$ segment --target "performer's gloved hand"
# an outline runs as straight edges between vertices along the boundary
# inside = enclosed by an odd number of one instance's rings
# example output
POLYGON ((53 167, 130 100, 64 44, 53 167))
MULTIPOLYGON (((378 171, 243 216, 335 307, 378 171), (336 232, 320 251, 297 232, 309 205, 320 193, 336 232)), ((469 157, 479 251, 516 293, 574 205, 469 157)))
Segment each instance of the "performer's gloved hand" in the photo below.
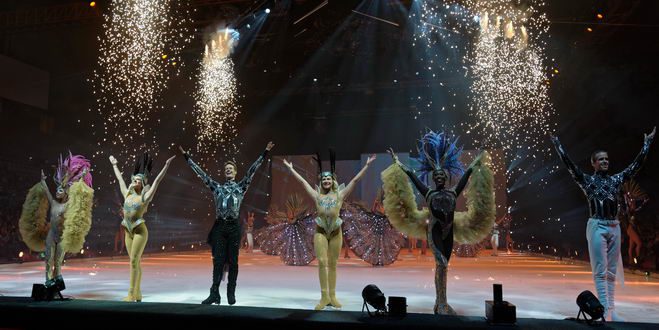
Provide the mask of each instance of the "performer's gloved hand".
POLYGON ((287 159, 283 159, 283 161, 284 165, 290 169, 291 170, 293 170, 293 164, 289 161, 287 159))
POLYGON ((644 134, 644 143, 650 143, 653 139, 655 135, 656 131, 656 126, 655 126, 650 134, 644 134))
POLYGON ((44 173, 43 169, 42 171, 41 169, 41 181, 45 181, 47 177, 44 173))
POLYGON ((182 154, 184 157, 187 162, 189 160, 189 156, 187 152, 180 146, 179 145, 179 149, 182 154))
POLYGON ((399 165, 400 165, 400 163, 397 156, 394 151, 393 148, 390 147, 387 151, 391 156, 394 162, 395 163, 399 165))
POLYGON ((270 151, 275 145, 272 141, 269 141, 265 149, 266 151, 270 151))

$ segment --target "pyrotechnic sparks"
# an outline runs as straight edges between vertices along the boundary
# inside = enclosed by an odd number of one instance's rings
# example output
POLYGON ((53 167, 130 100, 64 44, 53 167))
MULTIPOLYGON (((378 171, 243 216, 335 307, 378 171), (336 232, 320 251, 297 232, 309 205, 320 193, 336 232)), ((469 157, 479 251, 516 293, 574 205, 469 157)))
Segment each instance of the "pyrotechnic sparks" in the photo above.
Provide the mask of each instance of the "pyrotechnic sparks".
POLYGON ((235 156, 239 150, 235 142, 237 131, 236 121, 240 112, 240 107, 237 102, 237 86, 233 61, 230 57, 230 53, 237 42, 239 35, 237 31, 226 29, 212 35, 210 42, 206 45, 201 69, 199 73, 196 92, 195 122, 198 129, 197 138, 198 138, 197 151, 201 153, 202 158, 214 156, 218 150, 230 158, 235 156))
MULTIPOLYGON (((410 15, 415 24, 414 43, 426 49, 421 59, 433 78, 438 74, 449 72, 461 74, 471 78, 469 101, 471 109, 463 115, 473 118, 461 125, 467 135, 478 144, 492 148, 503 148, 508 162, 518 164, 524 159, 535 159, 537 154, 544 154, 548 150, 547 135, 555 130, 554 110, 548 96, 549 86, 547 60, 544 52, 549 23, 541 9, 544 5, 541 0, 526 1, 522 4, 515 0, 468 0, 439 3, 431 0, 420 0, 410 15)), ((505 172, 510 177, 516 171, 524 172, 524 168, 515 166, 505 172)), ((456 110, 454 105, 444 100, 444 104, 456 110)), ((429 109, 433 103, 424 100, 429 109)))
POLYGON ((506 0, 493 0, 489 1, 473 1, 470 7, 478 14, 480 31, 470 58, 473 80, 471 89, 473 94, 472 106, 489 143, 499 143, 506 151, 514 151, 522 147, 530 148, 532 155, 546 144, 547 137, 554 129, 554 110, 549 98, 548 70, 545 65, 545 38, 549 25, 546 16, 530 3, 525 6, 515 5, 516 1, 506 0))
POLYGON ((104 132, 98 144, 113 149, 116 154, 134 153, 132 148, 146 149, 156 146, 155 129, 157 125, 149 125, 152 115, 165 108, 158 102, 172 75, 177 75, 183 62, 180 57, 183 47, 191 41, 192 35, 187 29, 189 13, 185 1, 155 0, 133 0, 129 1, 113 0, 108 13, 104 14, 103 35, 99 37, 100 44, 99 57, 99 69, 95 70, 92 82, 98 110, 103 120, 104 132), (116 144, 120 148, 111 148, 116 144))

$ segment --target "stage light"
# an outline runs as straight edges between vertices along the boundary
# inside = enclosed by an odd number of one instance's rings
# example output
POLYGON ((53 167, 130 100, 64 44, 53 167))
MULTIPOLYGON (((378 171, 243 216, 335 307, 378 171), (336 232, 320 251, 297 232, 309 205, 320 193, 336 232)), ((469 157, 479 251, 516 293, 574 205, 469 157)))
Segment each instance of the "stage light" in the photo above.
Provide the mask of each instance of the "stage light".
POLYGON ((585 319, 589 324, 596 320, 600 319, 604 320, 604 307, 591 291, 585 290, 578 295, 576 302, 580 309, 576 319, 580 321, 580 316, 583 315, 585 319), (587 314, 592 319, 588 319, 587 314))
POLYGON ((603 19, 603 15, 599 13, 596 15, 598 19, 603 19))
POLYGON ((163 59, 167 59, 168 55, 166 54, 164 54, 160 57, 163 59))
POLYGON ((21 258, 22 258, 24 254, 22 250, 20 253, 19 251, 18 257, 21 258))
POLYGON ((272 11, 268 8, 266 8, 265 11, 266 14, 268 14, 272 11))
POLYGON ((32 299, 36 301, 48 301, 53 300, 57 296, 60 300, 64 299, 61 293, 66 287, 62 277, 58 276, 56 278, 49 280, 45 284, 33 284, 33 287, 31 295, 32 299))
POLYGON ((372 316, 369 308, 368 307, 370 304, 375 310, 375 315, 381 315, 387 312, 386 305, 386 298, 382 292, 377 286, 373 284, 368 284, 362 291, 362 297, 364 301, 362 308, 362 313, 365 307, 369 315, 372 316))
POLYGON ((589 27, 586 29, 588 32, 592 32, 593 30, 593 29, 589 27))
POLYGON ((96 2, 95 1, 91 1, 89 4, 90 7, 95 7, 96 6, 96 2))

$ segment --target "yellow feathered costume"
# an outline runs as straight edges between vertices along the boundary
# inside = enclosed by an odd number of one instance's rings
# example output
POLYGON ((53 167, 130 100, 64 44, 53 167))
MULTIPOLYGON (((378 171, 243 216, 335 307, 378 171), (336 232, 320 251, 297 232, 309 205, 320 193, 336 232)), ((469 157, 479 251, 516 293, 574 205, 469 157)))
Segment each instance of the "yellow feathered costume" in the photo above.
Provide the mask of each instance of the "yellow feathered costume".
MULTIPOLYGON (((72 184, 68 192, 69 197, 64 214, 64 226, 60 244, 67 253, 77 253, 82 249, 86 236, 90 230, 92 219, 92 211, 94 190, 81 180, 72 184)), ((46 196, 45 188, 40 182, 30 189, 24 202, 21 215, 19 221, 19 230, 23 240, 30 250, 42 253, 45 249, 45 242, 50 226, 46 219, 48 215, 48 200, 46 196)))
MULTIPOLYGON (((475 164, 465 193, 467 200, 467 212, 455 212, 454 223, 454 241, 463 244, 469 244, 479 242, 489 234, 495 219, 494 181, 492 171, 489 167, 489 154, 485 153, 481 161, 475 164)), ((381 173, 385 193, 384 206, 385 212, 391 223, 395 228, 409 236, 426 239, 428 228, 427 220, 430 216, 428 208, 418 209, 412 186, 406 173, 397 164, 393 164, 381 173)))

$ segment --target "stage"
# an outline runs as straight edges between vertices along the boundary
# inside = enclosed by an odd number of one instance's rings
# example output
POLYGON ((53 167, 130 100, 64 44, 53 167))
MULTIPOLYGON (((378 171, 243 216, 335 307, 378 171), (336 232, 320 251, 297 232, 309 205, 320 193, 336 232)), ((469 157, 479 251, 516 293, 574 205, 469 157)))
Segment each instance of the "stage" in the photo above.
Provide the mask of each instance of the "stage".
MULTIPOLYGON (((484 301, 492 298, 492 283, 503 283, 504 299, 516 305, 518 318, 562 319, 575 316, 578 310, 575 301, 577 295, 584 290, 594 290, 589 265, 579 261, 560 261, 555 259, 517 253, 509 254, 502 252, 498 257, 490 256, 491 250, 483 250, 478 258, 452 258, 449 271, 448 294, 449 302, 460 315, 484 317, 484 301)), ((337 295, 343 304, 342 311, 360 311, 362 306, 361 289, 368 284, 375 284, 388 296, 406 296, 408 303, 408 312, 431 314, 434 301, 433 273, 434 263, 432 256, 421 256, 417 250, 412 254, 404 250, 395 264, 385 267, 373 267, 353 256, 349 259, 340 258, 337 295)), ((313 309, 319 297, 316 262, 304 267, 284 266, 277 257, 265 255, 257 251, 251 254, 241 251, 236 306, 264 307, 290 309, 313 309)), ((146 255, 142 261, 143 273, 142 290, 145 302, 156 302, 197 304, 208 295, 211 269, 211 257, 208 251, 146 255)), ((66 262, 63 272, 67 287, 63 294, 78 299, 118 301, 126 295, 129 269, 127 257, 72 259, 66 262)), ((616 294, 617 310, 627 321, 659 323, 659 279, 626 273, 625 287, 618 287, 616 294)), ((28 297, 33 283, 43 282, 44 262, 0 265, 0 294, 9 297, 28 297)), ((224 281, 220 291, 225 296, 224 281)))

